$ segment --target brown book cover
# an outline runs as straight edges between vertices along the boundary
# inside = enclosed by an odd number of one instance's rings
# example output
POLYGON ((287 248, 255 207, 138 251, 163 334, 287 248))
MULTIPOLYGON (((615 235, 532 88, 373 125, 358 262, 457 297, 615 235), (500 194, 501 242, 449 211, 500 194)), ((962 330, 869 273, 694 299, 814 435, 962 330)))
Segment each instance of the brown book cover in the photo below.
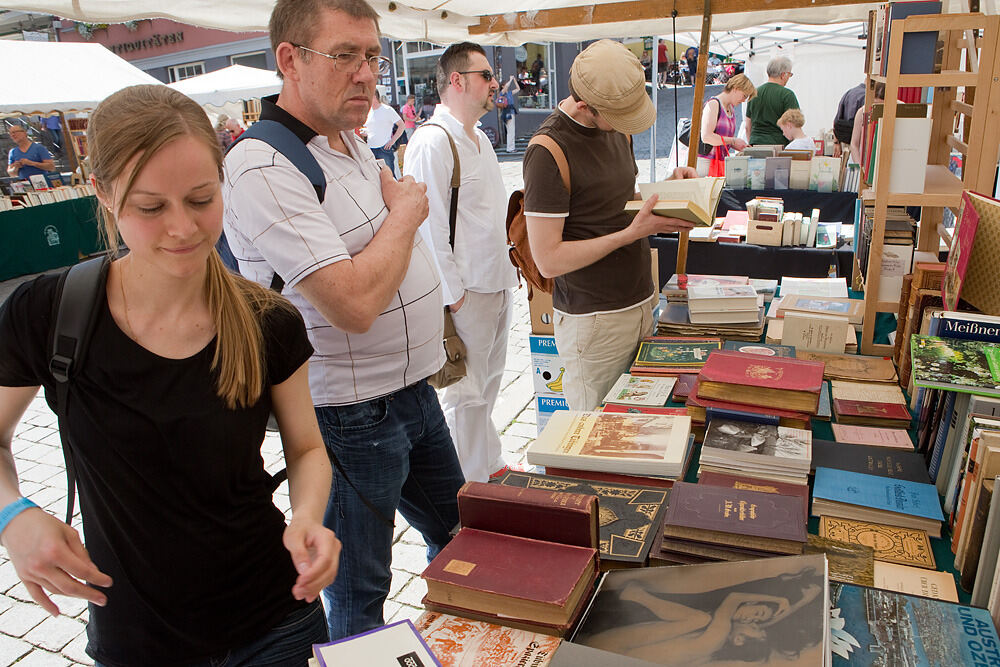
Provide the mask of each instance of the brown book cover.
POLYGON ((422 577, 427 585, 427 599, 439 604, 555 626, 567 625, 591 586, 598 570, 597 551, 592 549, 477 530, 463 527, 424 570, 422 577))
POLYGON ((545 475, 568 478, 572 478, 594 482, 625 484, 666 489, 670 489, 676 480, 671 478, 620 474, 595 471, 579 470, 550 466, 545 466, 545 475))
POLYGON ((935 569, 935 562, 933 552, 926 531, 821 515, 819 523, 819 535, 829 539, 868 546, 874 549, 874 556, 876 560, 935 569))
POLYGON ((773 553, 765 551, 757 551, 729 546, 722 546, 699 542, 665 537, 661 544, 661 552, 670 557, 676 554, 688 556, 699 557, 706 561, 734 561, 747 560, 759 558, 772 557, 773 553))
POLYGON ((898 378, 895 366, 890 358, 847 354, 837 354, 803 351, 797 351, 797 358, 824 363, 824 378, 828 380, 841 380, 890 383, 896 382, 898 378))
POLYGON ((806 521, 801 512, 801 501, 797 498, 759 492, 678 482, 672 490, 672 497, 664 522, 664 538, 670 537, 779 553, 801 553, 802 545, 806 540, 806 521))
POLYGON ((826 554, 829 567, 829 577, 831 581, 867 586, 874 586, 874 551, 871 547, 859 544, 853 544, 829 539, 810 534, 803 554, 826 554))
POLYGON ((542 488, 528 488, 478 482, 468 482, 459 490, 457 499, 461 526, 480 530, 597 549, 599 542, 598 515, 598 500, 595 494, 574 489, 542 488))
POLYGON ((911 364, 911 347, 909 343, 913 334, 919 333, 924 309, 934 307, 942 307, 943 303, 940 294, 940 289, 917 289, 911 288, 907 319, 904 334, 904 344, 901 349, 899 367, 899 383, 902 388, 908 386, 912 369, 911 364))
POLYGON ((779 425, 792 428, 807 429, 811 428, 811 414, 771 407, 765 407, 743 403, 736 403, 731 401, 715 400, 699 396, 699 383, 697 379, 693 390, 686 400, 687 411, 693 422, 706 423, 707 408, 714 408, 729 411, 737 411, 779 417, 779 425))
POLYGON ((808 517, 809 489, 807 485, 800 485, 727 474, 709 471, 700 472, 698 484, 773 494, 796 497, 800 498, 802 505, 802 515, 804 519, 808 517))
POLYGON ((923 289, 940 290, 947 268, 947 264, 942 262, 917 262, 914 267, 913 281, 915 289, 923 289))
POLYGON ((893 343, 893 351, 892 358, 895 363, 899 365, 906 320, 908 312, 909 296, 912 288, 913 274, 907 274, 903 276, 899 306, 897 314, 897 326, 893 343))
POLYGON ((838 422, 846 424, 906 428, 910 426, 911 416, 905 405, 894 403, 879 403, 847 400, 833 398, 833 408, 838 422))
POLYGON ((819 396, 823 379, 823 364, 797 358, 771 358, 723 350, 712 352, 700 374, 698 397, 793 410, 815 414, 818 407, 819 396))
POLYGON ((986 527, 987 518, 992 500, 995 479, 989 479, 984 481, 981 487, 975 512, 972 519, 965 561, 962 566, 960 584, 962 589, 971 594, 974 586, 986 527))
POLYGON ((584 479, 578 479, 509 471, 498 482, 489 484, 509 492, 520 491, 547 494, 569 495, 588 494, 596 499, 600 523, 599 530, 599 542, 594 546, 599 550, 603 568, 604 560, 616 561, 624 565, 640 566, 644 564, 651 548, 655 548, 653 538, 667 505, 669 489, 584 479))

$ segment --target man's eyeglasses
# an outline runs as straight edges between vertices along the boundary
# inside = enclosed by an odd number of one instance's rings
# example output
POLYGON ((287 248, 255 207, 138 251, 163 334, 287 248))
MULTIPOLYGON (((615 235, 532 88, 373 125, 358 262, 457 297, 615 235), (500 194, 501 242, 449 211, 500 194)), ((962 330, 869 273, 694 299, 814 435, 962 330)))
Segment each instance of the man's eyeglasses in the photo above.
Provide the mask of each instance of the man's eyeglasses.
POLYGON ((457 71, 457 73, 462 74, 478 74, 482 76, 485 81, 490 82, 495 79, 496 79, 496 75, 492 71, 487 69, 482 70, 462 71, 457 71))
POLYGON ((380 75, 385 75, 391 72, 392 63, 388 58, 380 56, 372 56, 368 57, 354 53, 328 54, 297 44, 291 44, 297 48, 324 57, 334 62, 335 67, 338 71, 353 74, 359 71, 363 63, 367 62, 373 74, 380 75))

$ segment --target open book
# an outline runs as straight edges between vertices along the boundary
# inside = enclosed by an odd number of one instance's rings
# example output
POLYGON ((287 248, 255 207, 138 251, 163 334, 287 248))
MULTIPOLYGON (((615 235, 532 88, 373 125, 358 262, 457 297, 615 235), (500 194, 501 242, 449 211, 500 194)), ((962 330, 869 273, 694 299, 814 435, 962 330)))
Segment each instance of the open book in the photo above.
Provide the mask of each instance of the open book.
MULTIPOLYGON (((724 177, 705 177, 701 178, 670 180, 639 185, 641 196, 645 200, 655 193, 660 197, 653 209, 654 214, 686 220, 697 224, 711 227, 725 181, 724 177)), ((644 201, 633 200, 626 203, 625 211, 633 216, 642 208, 644 201)))

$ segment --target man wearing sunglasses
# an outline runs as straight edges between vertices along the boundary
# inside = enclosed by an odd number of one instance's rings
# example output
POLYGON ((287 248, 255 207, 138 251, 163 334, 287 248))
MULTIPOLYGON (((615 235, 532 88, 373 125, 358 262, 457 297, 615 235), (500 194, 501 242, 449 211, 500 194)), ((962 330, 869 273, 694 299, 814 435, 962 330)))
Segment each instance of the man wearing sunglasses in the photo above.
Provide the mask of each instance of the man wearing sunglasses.
POLYGON ((377 13, 363 0, 278 0, 270 19, 270 36, 283 86, 277 98, 262 102, 262 118, 279 121, 294 133, 321 168, 326 184, 323 196, 286 156, 259 139, 242 139, 225 159, 225 230, 243 275, 268 286, 276 272, 284 281, 283 293, 302 314, 315 352, 310 361, 310 389, 325 445, 338 462, 324 521, 342 540, 340 575, 323 593, 331 640, 359 633, 384 624, 383 604, 389 592, 393 518, 397 510, 422 534, 431 558, 450 540, 449 532, 458 522, 456 495, 465 480, 437 396, 425 379, 444 365, 442 293, 432 251, 416 232, 429 211, 425 186, 406 176, 397 182, 353 130, 366 122, 378 74, 388 71, 388 61, 381 56, 377 13))
POLYGON ((507 342, 511 319, 511 289, 517 285, 516 273, 508 258, 505 228, 506 194, 497 157, 486 134, 476 126, 483 115, 493 110, 498 84, 482 46, 467 42, 449 45, 437 63, 437 85, 441 98, 430 121, 414 133, 407 149, 404 172, 427 185, 430 213, 419 231, 435 252, 445 298, 457 331, 467 348, 466 377, 443 390, 441 402, 467 481, 483 481, 507 469, 501 453, 501 443, 492 416, 505 366, 507 342), (451 178, 455 167, 448 136, 453 139, 459 159, 461 180, 456 211, 454 247, 450 241, 451 178))

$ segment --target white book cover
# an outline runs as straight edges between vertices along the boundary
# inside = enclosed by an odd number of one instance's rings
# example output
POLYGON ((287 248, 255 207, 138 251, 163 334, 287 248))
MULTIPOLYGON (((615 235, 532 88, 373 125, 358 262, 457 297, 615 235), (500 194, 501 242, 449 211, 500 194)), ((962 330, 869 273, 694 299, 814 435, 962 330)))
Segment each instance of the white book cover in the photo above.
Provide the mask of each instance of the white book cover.
POLYGON ((847 298, 848 294, 846 278, 808 278, 782 277, 780 292, 782 296, 793 294, 822 297, 826 296, 847 298))
POLYGON ((313 645, 314 656, 321 667, 341 667, 349 665, 364 665, 372 667, 397 667, 401 665, 416 667, 441 667, 441 663, 436 659, 410 620, 405 620, 330 643, 313 645))
POLYGON ((894 193, 922 193, 924 189, 932 122, 932 118, 896 118, 890 166, 889 192, 894 193))
POLYGON ((605 397, 603 402, 632 406, 662 407, 666 405, 677 378, 659 378, 634 376, 628 373, 623 373, 605 397))
POLYGON ((755 302, 757 293, 755 289, 748 284, 744 285, 689 285, 687 290, 689 300, 696 299, 719 299, 744 298, 749 302, 755 302))

